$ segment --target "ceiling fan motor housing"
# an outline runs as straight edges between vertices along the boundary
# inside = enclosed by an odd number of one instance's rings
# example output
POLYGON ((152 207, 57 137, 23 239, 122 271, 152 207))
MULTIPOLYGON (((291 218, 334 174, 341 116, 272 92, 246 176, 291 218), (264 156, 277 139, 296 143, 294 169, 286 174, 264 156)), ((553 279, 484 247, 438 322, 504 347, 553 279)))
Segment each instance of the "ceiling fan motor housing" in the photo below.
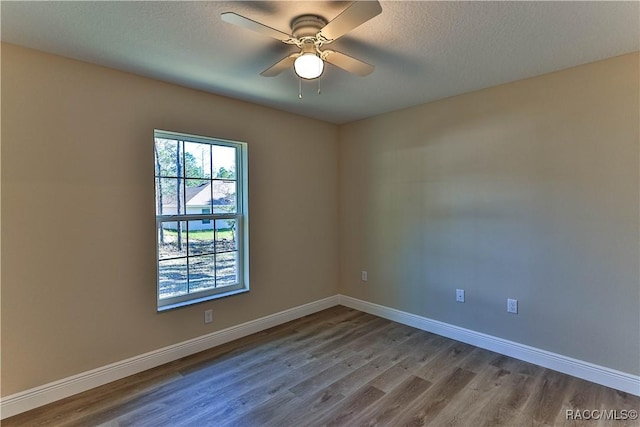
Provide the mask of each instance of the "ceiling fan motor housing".
POLYGON ((325 18, 315 15, 302 15, 293 19, 291 23, 292 35, 296 38, 301 40, 304 38, 315 38, 317 34, 327 23, 325 18))

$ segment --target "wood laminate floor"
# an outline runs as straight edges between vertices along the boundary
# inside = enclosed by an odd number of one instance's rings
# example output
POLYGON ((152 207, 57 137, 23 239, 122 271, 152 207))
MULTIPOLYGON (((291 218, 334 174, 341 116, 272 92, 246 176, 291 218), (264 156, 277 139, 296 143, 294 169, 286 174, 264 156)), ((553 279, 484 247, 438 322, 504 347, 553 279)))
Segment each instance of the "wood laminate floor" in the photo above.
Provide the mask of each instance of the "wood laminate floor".
POLYGON ((609 415, 624 418, 623 411, 640 410, 640 398, 472 346, 350 309, 338 306, 197 354, 4 420, 2 426, 230 426, 517 426, 638 426, 638 420, 567 420, 567 411, 586 410, 617 410, 609 415))

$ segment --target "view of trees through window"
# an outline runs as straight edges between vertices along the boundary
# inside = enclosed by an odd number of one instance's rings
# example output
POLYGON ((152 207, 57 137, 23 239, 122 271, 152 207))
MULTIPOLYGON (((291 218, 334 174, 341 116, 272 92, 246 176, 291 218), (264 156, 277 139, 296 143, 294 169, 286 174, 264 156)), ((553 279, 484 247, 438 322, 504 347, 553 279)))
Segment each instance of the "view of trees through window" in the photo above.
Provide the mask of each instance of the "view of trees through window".
POLYGON ((205 143, 179 139, 156 137, 154 145, 156 192, 157 243, 158 257, 158 290, 159 300, 170 300, 239 284, 239 225, 241 217, 238 204, 238 148, 228 144, 205 143))

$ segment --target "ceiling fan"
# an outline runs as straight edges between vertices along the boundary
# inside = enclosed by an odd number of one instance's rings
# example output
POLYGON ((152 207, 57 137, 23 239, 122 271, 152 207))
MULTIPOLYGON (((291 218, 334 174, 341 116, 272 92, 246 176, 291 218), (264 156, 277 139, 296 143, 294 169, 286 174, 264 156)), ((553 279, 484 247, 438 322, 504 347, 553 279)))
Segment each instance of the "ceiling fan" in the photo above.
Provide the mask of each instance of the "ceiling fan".
POLYGON ((313 15, 302 15, 293 19, 291 23, 291 35, 232 12, 221 13, 221 19, 226 22, 249 29, 281 41, 283 43, 296 46, 300 50, 287 56, 262 72, 261 76, 274 77, 293 65, 295 73, 303 79, 311 80, 320 77, 324 69, 324 61, 359 76, 365 76, 371 73, 375 67, 369 64, 337 51, 322 49, 325 45, 330 44, 348 32, 381 13, 382 9, 378 1, 356 1, 350 5, 330 22, 321 16, 313 15))

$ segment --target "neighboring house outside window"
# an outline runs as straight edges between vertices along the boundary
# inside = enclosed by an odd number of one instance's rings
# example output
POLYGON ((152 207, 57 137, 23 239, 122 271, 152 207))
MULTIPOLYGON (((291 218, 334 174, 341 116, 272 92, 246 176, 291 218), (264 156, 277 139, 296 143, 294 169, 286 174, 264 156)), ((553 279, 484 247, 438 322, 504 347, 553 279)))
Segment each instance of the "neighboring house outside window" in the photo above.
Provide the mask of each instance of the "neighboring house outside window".
POLYGON ((230 295, 248 290, 248 243, 247 148, 246 143, 236 142, 156 130, 154 136, 157 251, 157 306, 159 311, 230 295))

